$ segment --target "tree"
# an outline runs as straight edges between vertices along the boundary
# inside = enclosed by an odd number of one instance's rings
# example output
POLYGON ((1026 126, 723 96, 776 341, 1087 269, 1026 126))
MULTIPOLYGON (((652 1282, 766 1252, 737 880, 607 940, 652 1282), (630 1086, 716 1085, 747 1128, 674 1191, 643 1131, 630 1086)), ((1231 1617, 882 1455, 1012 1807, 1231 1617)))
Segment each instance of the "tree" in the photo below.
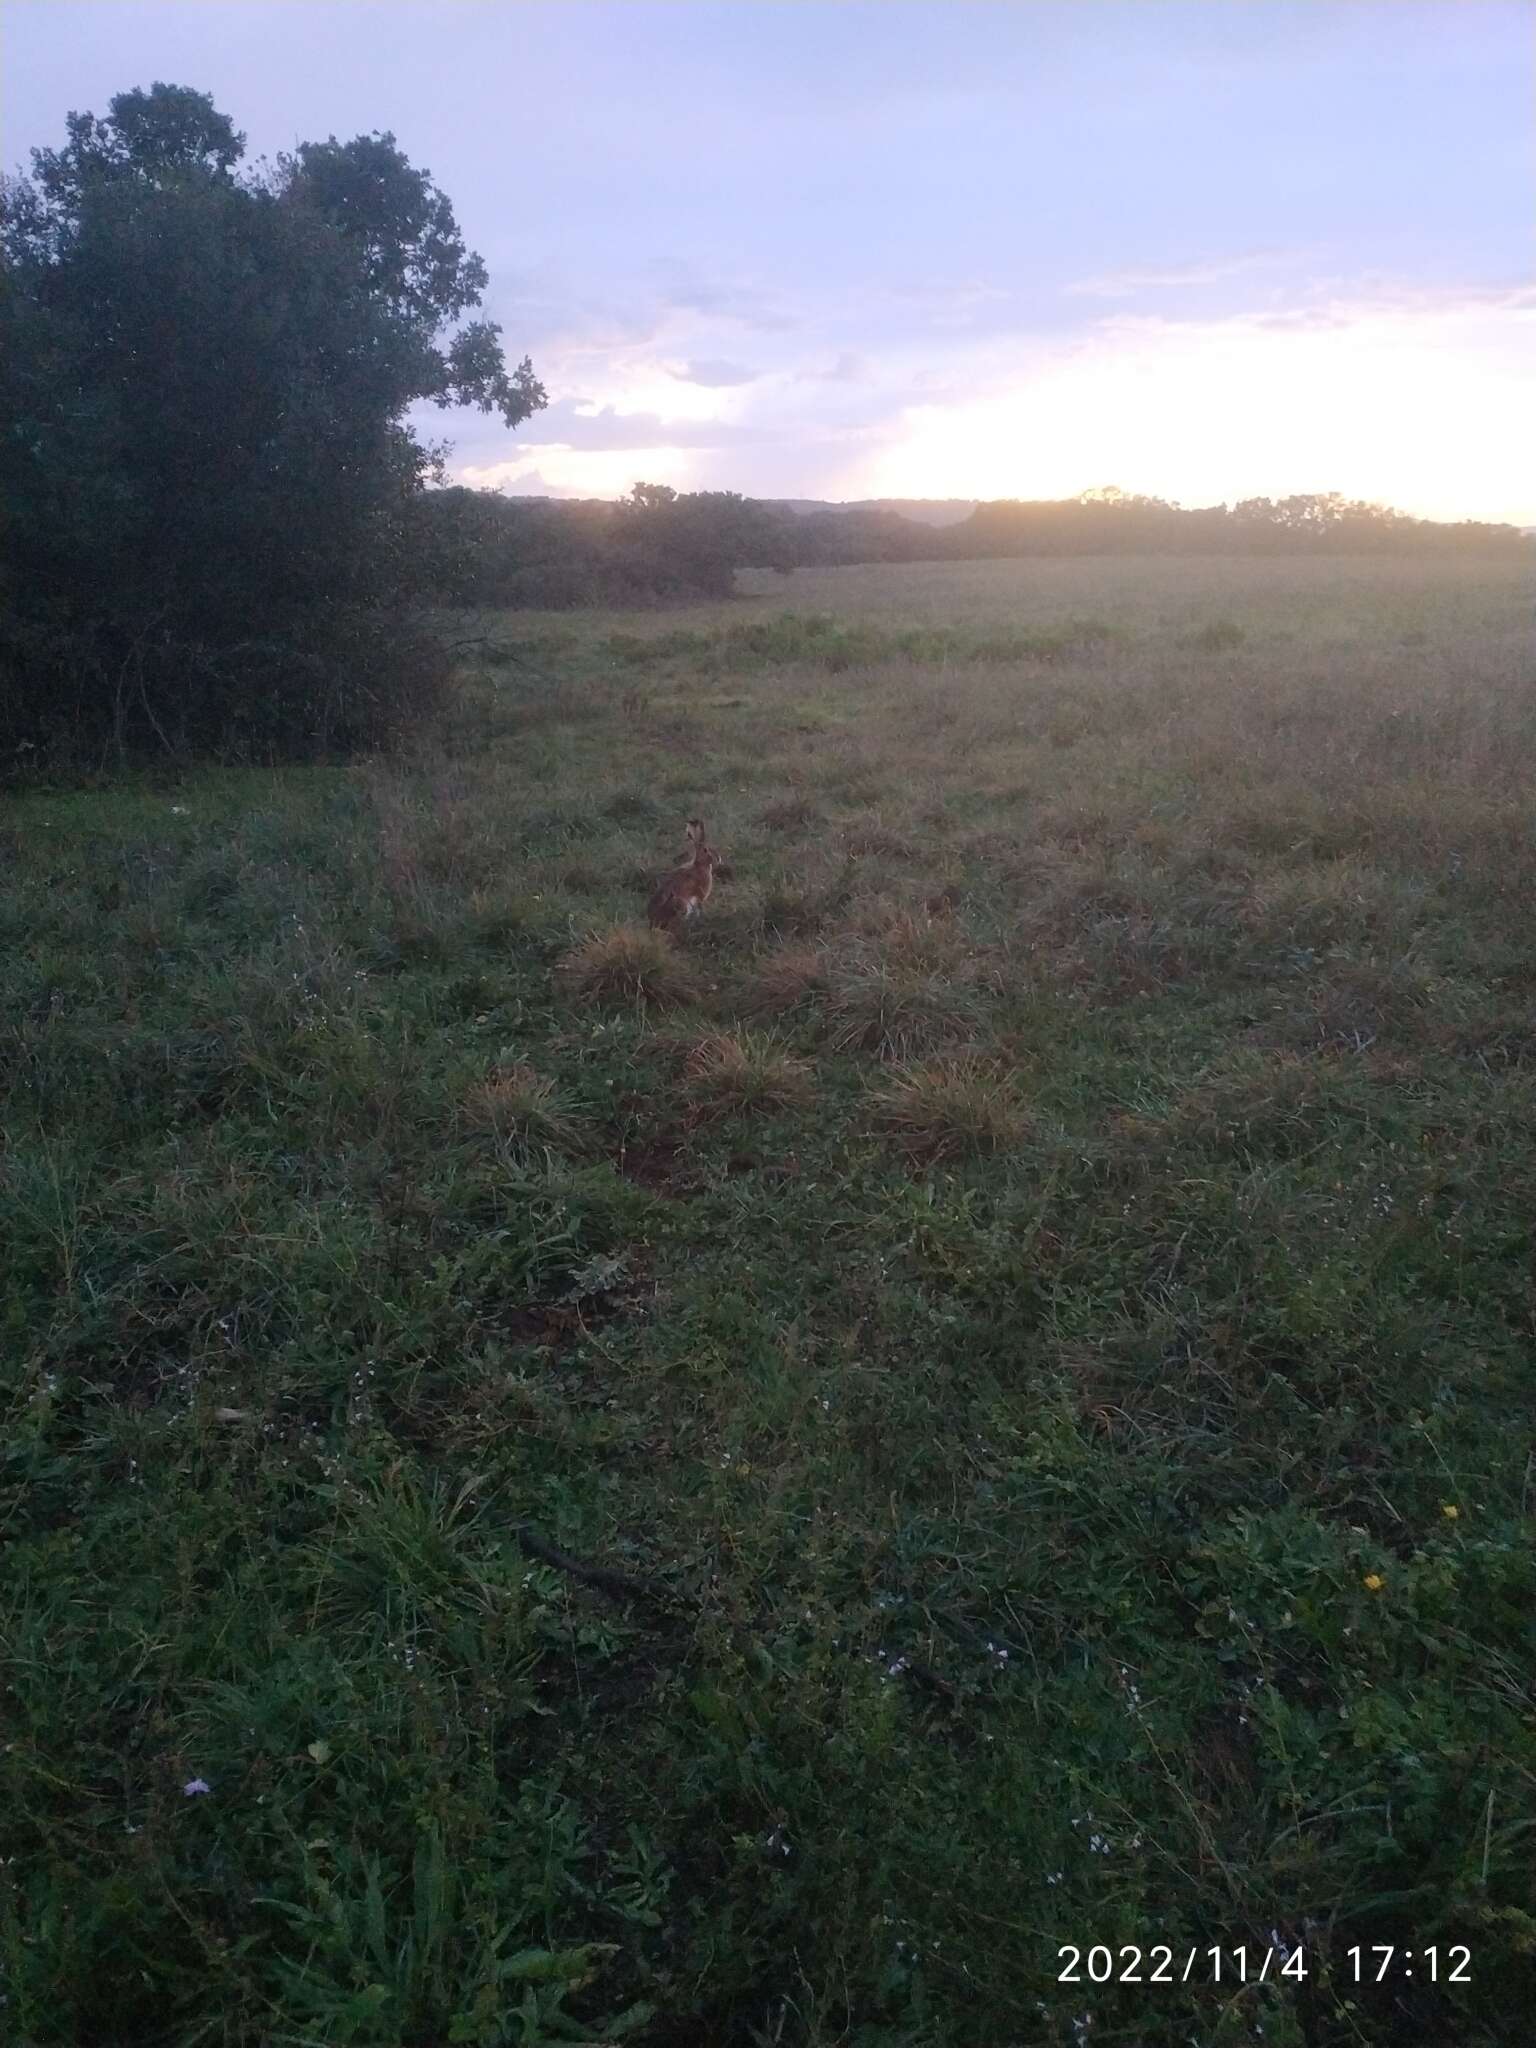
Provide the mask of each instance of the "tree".
POLYGON ((498 412, 512 428, 545 404, 545 396, 526 357, 510 375, 502 357, 497 326, 481 319, 460 327, 445 350, 435 344, 446 325, 479 304, 488 280, 482 258, 466 250, 447 196, 410 165, 390 132, 361 136, 348 143, 303 144, 294 155, 281 158, 277 189, 287 204, 314 215, 339 233, 357 258, 370 296, 413 341, 417 350, 411 396, 498 412))
POLYGON ((486 270, 462 242, 449 201, 385 134, 303 147, 262 174, 241 174, 244 140, 205 95, 161 84, 114 98, 107 118, 72 113, 63 149, 34 152, 32 177, 8 181, 0 198, 0 495, 1 745, 214 748, 274 754, 380 737, 429 692, 432 660, 387 617, 414 595, 410 508, 436 463, 405 423, 413 401, 479 405, 514 426, 546 401, 528 361, 508 372, 494 324, 464 317, 481 302, 486 270))
POLYGON ((726 490, 681 494, 669 486, 641 483, 618 506, 614 529, 619 544, 635 559, 654 565, 654 584, 663 594, 727 596, 733 592, 735 569, 745 566, 789 570, 794 560, 785 517, 765 504, 726 490))

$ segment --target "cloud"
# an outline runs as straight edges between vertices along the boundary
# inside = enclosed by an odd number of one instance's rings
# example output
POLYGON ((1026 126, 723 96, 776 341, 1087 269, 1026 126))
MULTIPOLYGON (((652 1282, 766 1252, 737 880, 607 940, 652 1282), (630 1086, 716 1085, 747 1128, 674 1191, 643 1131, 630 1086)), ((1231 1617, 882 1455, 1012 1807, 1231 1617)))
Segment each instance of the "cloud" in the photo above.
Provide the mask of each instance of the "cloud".
POLYGON ((700 280, 666 264, 658 266, 661 274, 658 290, 660 305, 671 311, 688 312, 730 321, 760 332, 788 331, 800 324, 796 318, 754 286, 700 280))
POLYGON ((471 487, 495 489, 513 495, 544 495, 559 498, 617 498, 626 494, 638 480, 668 484, 683 490, 703 487, 695 469, 695 460, 687 451, 661 446, 622 452, 546 450, 534 467, 523 457, 482 464, 466 463, 457 469, 456 480, 471 487))
POLYGON ((461 470, 458 480, 471 486, 497 488, 505 495, 562 498, 580 498, 581 491, 547 476, 538 468, 524 468, 518 460, 489 466, 468 465, 461 470))
POLYGON ((888 295, 897 300, 917 302, 936 302, 947 307, 959 304, 968 306, 991 302, 1014 300, 1019 295, 1014 287, 1000 284, 990 279, 974 277, 938 281, 927 277, 892 280, 887 287, 888 295))
POLYGON ((1264 250, 1229 258, 1177 266, 1118 270, 1070 282, 1062 288, 1068 295, 1106 298, 1129 297, 1144 291, 1203 287, 1274 267, 1289 260, 1284 252, 1264 250))
POLYGON ((679 381, 710 388, 731 388, 756 382, 760 372, 722 360, 689 361, 668 372, 679 381))
POLYGON ((1014 287, 975 277, 945 282, 926 280, 899 280, 886 287, 883 296, 895 306, 894 319, 903 331, 922 326, 935 335, 951 336, 957 333, 1016 328, 1023 324, 1030 304, 1027 295, 1014 287))
POLYGON ((610 404, 588 409, 584 400, 559 400, 537 415, 519 435, 519 447, 531 450, 559 449, 608 452, 662 447, 709 449, 747 445, 764 439, 764 429, 717 420, 669 419, 653 411, 623 411, 610 404))
POLYGON ((845 349, 841 351, 829 367, 804 371, 801 375, 804 381, 839 383, 859 383, 868 380, 869 368, 866 358, 854 351, 845 349))

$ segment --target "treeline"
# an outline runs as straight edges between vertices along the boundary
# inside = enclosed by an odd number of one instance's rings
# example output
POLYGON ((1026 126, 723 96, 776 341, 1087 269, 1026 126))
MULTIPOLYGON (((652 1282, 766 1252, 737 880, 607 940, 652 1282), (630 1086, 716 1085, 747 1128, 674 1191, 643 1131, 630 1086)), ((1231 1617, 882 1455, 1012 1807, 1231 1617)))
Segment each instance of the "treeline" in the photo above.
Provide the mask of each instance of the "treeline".
POLYGON ((963 558, 1085 553, 1230 554, 1323 554, 1517 551, 1526 545, 1517 528, 1481 522, 1438 523, 1335 493, 1252 498, 1232 504, 1190 509, 1152 497, 1101 489, 1064 502, 1003 501, 980 505, 969 519, 939 534, 963 558))
POLYGON ((428 492, 417 507, 420 561, 439 600, 454 604, 567 609, 588 605, 626 606, 732 595, 737 567, 792 569, 801 558, 792 551, 792 514, 728 491, 679 494, 668 487, 640 484, 621 502, 509 498, 494 491, 452 487, 428 492))
POLYGON ((874 506, 804 512, 726 492, 681 493, 643 483, 621 502, 517 499, 458 487, 429 492, 420 504, 423 554, 434 589, 445 602, 549 608, 639 605, 732 594, 736 570, 1089 554, 1518 554, 1532 545, 1515 527, 1478 522, 1436 523, 1334 494, 1255 499, 1193 510, 1154 498, 1101 490, 1063 501, 998 501, 980 505, 964 520, 938 527, 874 506))

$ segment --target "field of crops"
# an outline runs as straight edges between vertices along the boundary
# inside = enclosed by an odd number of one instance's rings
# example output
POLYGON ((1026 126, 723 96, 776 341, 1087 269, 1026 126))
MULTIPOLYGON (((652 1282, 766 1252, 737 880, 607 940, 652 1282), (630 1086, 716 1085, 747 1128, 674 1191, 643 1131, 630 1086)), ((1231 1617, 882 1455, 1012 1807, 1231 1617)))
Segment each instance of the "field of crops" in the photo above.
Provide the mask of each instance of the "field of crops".
POLYGON ((430 743, 352 767, 190 773, 24 793, 0 813, 0 1989, 17 2044, 782 2044, 786 2047, 1509 2047, 1526 2038, 1536 1940, 1536 1434, 1531 1217, 1536 1213, 1536 715, 1528 576, 1503 564, 1139 559, 843 569, 758 579, 731 605, 629 616, 499 614, 445 624, 465 669, 454 719, 430 743), (645 927, 645 896, 699 814, 726 865, 702 917, 675 943, 645 927))

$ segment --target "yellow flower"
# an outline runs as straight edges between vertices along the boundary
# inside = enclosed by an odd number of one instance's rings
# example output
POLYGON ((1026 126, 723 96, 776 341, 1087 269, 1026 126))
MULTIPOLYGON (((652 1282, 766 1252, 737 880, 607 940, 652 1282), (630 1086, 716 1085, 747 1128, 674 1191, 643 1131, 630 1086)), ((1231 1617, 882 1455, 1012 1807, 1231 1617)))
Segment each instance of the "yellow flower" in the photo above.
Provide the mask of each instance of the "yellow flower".
POLYGON ((1384 1588, 1385 1580, 1382 1575, 1373 1572, 1365 1576, 1363 1583, 1366 1589, 1373 1592, 1378 1592, 1384 1588))
POLYGON ((1447 1503, 1442 1505, 1441 1512, 1446 1519, 1454 1521, 1459 1518, 1459 1507, 1454 1504, 1447 1503))

